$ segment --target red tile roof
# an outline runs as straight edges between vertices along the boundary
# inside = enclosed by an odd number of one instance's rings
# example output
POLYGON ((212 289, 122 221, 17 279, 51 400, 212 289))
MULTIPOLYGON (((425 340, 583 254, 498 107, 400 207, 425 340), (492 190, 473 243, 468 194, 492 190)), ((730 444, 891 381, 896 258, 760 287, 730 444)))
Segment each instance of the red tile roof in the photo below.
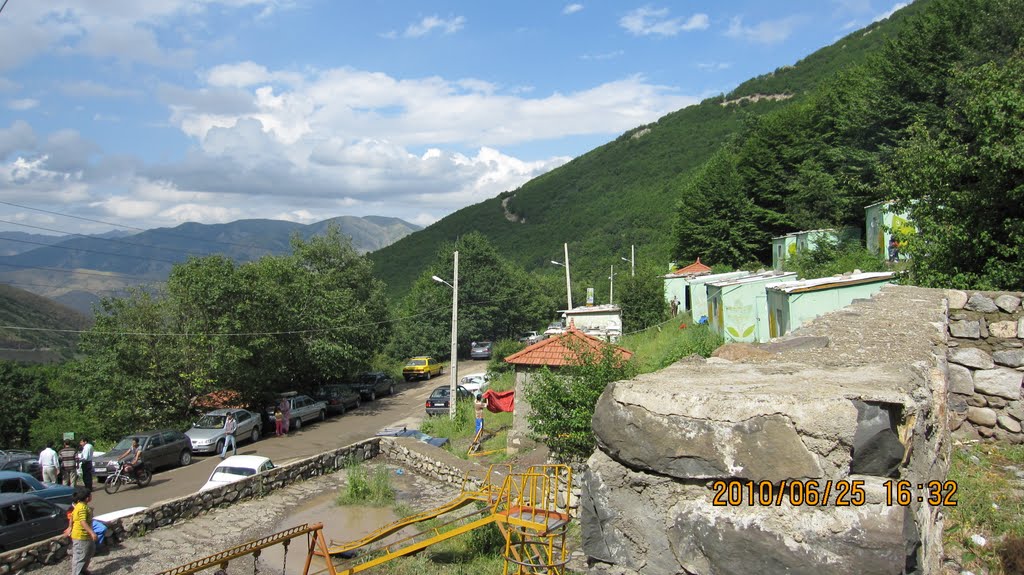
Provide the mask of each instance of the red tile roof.
MULTIPOLYGON (((566 332, 543 340, 505 358, 506 362, 514 365, 533 366, 549 366, 554 367, 575 364, 578 360, 578 354, 576 350, 591 350, 598 353, 609 343, 595 337, 590 336, 571 326, 566 332)), ((627 361, 633 356, 633 352, 614 345, 616 352, 622 360, 627 361)))
POLYGON ((701 263, 699 256, 695 262, 677 270, 670 275, 687 275, 711 272, 711 268, 702 263, 701 263))

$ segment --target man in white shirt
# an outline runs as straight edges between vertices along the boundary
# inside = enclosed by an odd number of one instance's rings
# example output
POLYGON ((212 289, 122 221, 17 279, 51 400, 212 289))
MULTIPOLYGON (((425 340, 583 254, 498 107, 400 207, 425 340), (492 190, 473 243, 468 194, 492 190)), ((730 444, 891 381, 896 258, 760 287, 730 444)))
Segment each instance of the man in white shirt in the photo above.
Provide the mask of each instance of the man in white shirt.
POLYGON ((80 442, 81 449, 79 455, 79 459, 81 467, 81 474, 85 487, 92 491, 93 483, 93 446, 86 438, 82 438, 80 442))
POLYGON ((225 435, 224 442, 221 454, 221 459, 225 458, 230 444, 234 456, 237 455, 237 447, 235 435, 237 428, 237 423, 232 413, 228 413, 226 417, 224 428, 225 435))
POLYGON ((40 453, 39 460, 39 464, 41 468, 44 481, 51 483, 57 483, 59 463, 57 453, 53 448, 53 442, 48 442, 46 448, 40 453))

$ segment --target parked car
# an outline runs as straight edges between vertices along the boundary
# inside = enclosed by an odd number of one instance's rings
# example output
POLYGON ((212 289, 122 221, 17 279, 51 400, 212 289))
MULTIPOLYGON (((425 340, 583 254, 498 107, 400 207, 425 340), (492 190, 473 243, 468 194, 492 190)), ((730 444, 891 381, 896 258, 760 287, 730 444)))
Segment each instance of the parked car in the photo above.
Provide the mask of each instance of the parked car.
POLYGON ((61 534, 68 525, 67 512, 70 506, 46 500, 29 493, 0 493, 0 552, 5 552, 38 542, 61 534))
POLYGON ((346 410, 360 407, 361 403, 361 396, 359 392, 347 385, 335 384, 327 384, 318 388, 314 394, 314 399, 324 402, 328 413, 340 415, 345 413, 346 410))
POLYGON ((55 503, 71 504, 74 488, 63 485, 43 482, 26 473, 11 471, 0 471, 0 493, 31 493, 55 503))
POLYGON ((476 341, 471 343, 470 354, 471 359, 480 359, 487 360, 491 359, 493 344, 491 341, 476 341))
POLYGON ((267 457, 252 455, 234 455, 223 460, 212 472, 208 480, 199 490, 201 492, 239 481, 248 477, 271 470, 274 466, 271 460, 267 457))
POLYGON ((37 479, 42 480, 42 471, 38 461, 38 455, 30 452, 19 450, 0 450, 0 470, 15 471, 29 474, 37 479))
POLYGON ((94 476, 98 482, 103 482, 107 475, 115 471, 117 458, 126 453, 131 446, 132 439, 137 438, 142 449, 142 459, 154 470, 161 467, 188 466, 192 460, 191 440, 183 432, 165 429, 125 436, 110 450, 94 458, 94 476))
POLYGON ((303 424, 315 421, 322 421, 326 418, 327 404, 323 401, 318 401, 306 395, 298 394, 294 392, 286 392, 279 395, 278 401, 268 406, 265 412, 272 423, 274 419, 274 408, 279 405, 281 399, 287 400, 290 408, 289 426, 291 430, 300 430, 303 424))
POLYGON ((490 378, 486 373, 477 373, 473 374, 467 375, 460 380, 461 385, 474 394, 484 391, 489 384, 490 378))
MULTIPOLYGON (((450 395, 450 386, 442 386, 435 389, 427 399, 425 403, 425 407, 427 415, 448 415, 450 407, 449 401, 450 395)), ((468 400, 472 399, 473 395, 469 390, 461 385, 457 387, 457 401, 468 400)))
POLYGON ((378 436, 405 437, 415 438, 420 441, 440 448, 449 443, 449 438, 444 438, 434 437, 415 429, 411 430, 404 428, 386 428, 374 434, 378 436))
POLYGON ((258 441, 262 432, 263 422, 256 414, 244 409, 219 409, 208 412, 201 417, 184 434, 191 440, 192 453, 221 453, 225 439, 224 427, 226 423, 226 416, 231 413, 236 420, 237 426, 235 436, 237 443, 247 439, 252 442, 258 441))
POLYGON ((443 375, 443 366, 434 358, 427 356, 418 356, 409 359, 403 369, 403 376, 406 381, 422 378, 429 380, 433 375, 443 375))
POLYGON ((519 339, 520 342, 526 345, 531 345, 539 342, 544 339, 544 336, 535 331, 528 331, 523 333, 519 339))
POLYGON ((354 380, 349 386, 360 394, 365 399, 373 401, 379 396, 386 395, 391 395, 394 393, 395 381, 390 375, 382 372, 367 372, 359 375, 354 380))

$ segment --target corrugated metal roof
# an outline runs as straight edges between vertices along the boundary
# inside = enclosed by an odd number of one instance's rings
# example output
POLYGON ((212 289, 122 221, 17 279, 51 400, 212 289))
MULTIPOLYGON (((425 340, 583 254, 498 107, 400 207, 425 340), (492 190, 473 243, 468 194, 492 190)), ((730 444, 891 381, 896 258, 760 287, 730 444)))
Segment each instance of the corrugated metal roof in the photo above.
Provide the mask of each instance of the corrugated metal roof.
POLYGON ((767 280, 772 279, 777 277, 780 283, 786 279, 791 278, 795 278, 797 274, 794 272, 764 272, 744 277, 716 282, 712 282, 709 284, 718 287, 724 287, 767 280))
MULTIPOLYGON (((573 327, 564 333, 541 341, 505 358, 506 362, 514 365, 533 366, 549 366, 553 367, 569 365, 575 365, 578 361, 578 350, 591 350, 598 353, 606 346, 611 345, 597 338, 588 335, 573 327)), ((633 352, 617 346, 613 346, 617 353, 623 360, 627 361, 633 356, 633 352)))
POLYGON ((765 285, 766 289, 771 289, 788 293, 797 293, 807 291, 813 291, 838 287, 890 280, 896 275, 892 272, 867 272, 805 280, 775 283, 765 285))

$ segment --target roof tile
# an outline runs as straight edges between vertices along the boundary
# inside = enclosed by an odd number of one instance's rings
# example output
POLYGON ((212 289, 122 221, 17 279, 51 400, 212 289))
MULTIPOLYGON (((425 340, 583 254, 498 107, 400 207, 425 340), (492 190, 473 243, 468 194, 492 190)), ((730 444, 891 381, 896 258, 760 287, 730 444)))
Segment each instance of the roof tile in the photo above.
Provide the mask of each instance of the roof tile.
MULTIPOLYGON (((505 358, 506 362, 514 365, 533 366, 549 366, 553 367, 571 365, 578 361, 577 352, 573 349, 588 348, 595 351, 599 351, 605 346, 609 344, 598 338, 586 334, 574 327, 570 327, 565 333, 546 339, 531 345, 520 351, 505 358)), ((615 346, 616 351, 621 358, 627 361, 633 356, 633 352, 620 347, 615 346)))

